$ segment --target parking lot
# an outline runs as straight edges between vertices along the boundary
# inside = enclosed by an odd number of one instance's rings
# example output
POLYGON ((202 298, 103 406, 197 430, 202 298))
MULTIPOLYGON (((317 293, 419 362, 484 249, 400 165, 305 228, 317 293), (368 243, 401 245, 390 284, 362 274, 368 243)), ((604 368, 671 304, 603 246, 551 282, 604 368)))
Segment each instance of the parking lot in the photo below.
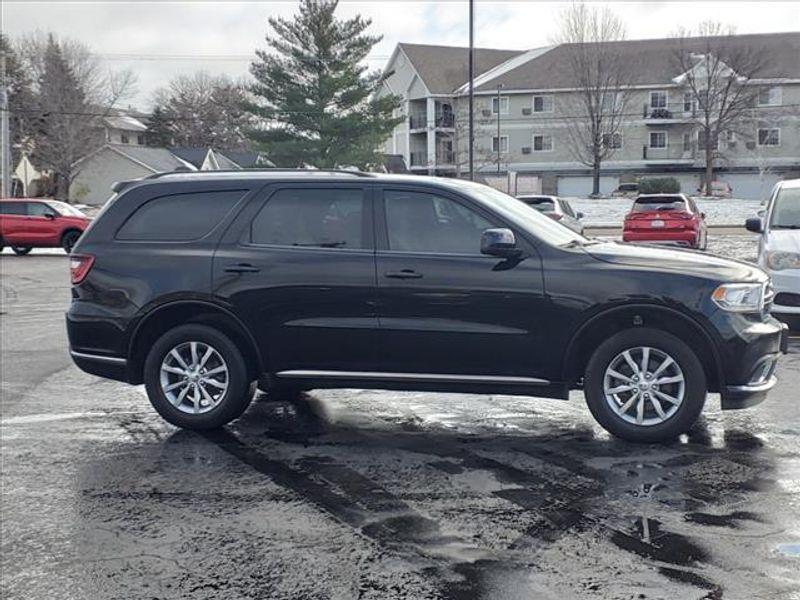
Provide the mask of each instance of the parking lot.
MULTIPOLYGON (((2 587, 6 598, 412 598, 416 599, 617 598, 800 599, 800 339, 794 339, 778 370, 780 382, 764 404, 750 410, 722 414, 717 396, 710 396, 704 416, 687 437, 670 446, 637 446, 612 439, 594 424, 579 392, 568 402, 514 397, 346 390, 309 392, 299 403, 285 403, 260 394, 243 417, 224 430, 203 435, 176 430, 159 419, 140 388, 95 378, 76 369, 69 359, 62 316, 70 297, 66 256, 41 252, 20 258, 5 252, 0 260, 2 419, 2 587)), ((756 256, 753 236, 710 238, 709 250, 746 259, 756 256)))

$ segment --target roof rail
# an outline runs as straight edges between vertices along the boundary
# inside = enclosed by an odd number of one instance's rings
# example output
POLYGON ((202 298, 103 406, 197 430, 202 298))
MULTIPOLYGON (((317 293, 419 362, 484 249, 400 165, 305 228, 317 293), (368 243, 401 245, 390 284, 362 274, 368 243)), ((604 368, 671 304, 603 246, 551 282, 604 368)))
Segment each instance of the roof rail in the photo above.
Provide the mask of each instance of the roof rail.
POLYGON ((197 171, 181 170, 169 171, 154 173, 142 179, 155 179, 169 175, 178 175, 182 174, 193 175, 200 173, 207 173, 211 174, 222 173, 236 173, 240 174, 265 172, 268 173, 327 173, 351 175, 357 177, 375 177, 374 173, 341 169, 311 169, 289 168, 278 168, 264 167, 266 168, 244 169, 225 169, 205 171, 197 171))

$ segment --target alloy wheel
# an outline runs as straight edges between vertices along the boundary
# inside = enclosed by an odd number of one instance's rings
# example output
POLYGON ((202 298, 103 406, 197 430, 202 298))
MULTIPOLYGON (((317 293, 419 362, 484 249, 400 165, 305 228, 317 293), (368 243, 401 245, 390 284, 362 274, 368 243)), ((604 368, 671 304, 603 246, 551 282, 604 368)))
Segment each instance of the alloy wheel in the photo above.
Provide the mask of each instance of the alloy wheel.
POLYGON ((627 349, 617 355, 609 364, 604 374, 603 385, 605 399, 608 405, 617 416, 627 422, 639 426, 651 426, 663 423, 672 417, 678 410, 684 400, 686 392, 686 381, 682 370, 674 358, 662 350, 646 346, 641 346, 627 349))
POLYGON ((187 341, 174 347, 165 355, 160 368, 160 381, 161 389, 168 401, 180 411, 191 414, 202 414, 210 411, 219 405, 226 393, 230 379, 228 367, 221 354, 209 344, 198 341, 187 341))

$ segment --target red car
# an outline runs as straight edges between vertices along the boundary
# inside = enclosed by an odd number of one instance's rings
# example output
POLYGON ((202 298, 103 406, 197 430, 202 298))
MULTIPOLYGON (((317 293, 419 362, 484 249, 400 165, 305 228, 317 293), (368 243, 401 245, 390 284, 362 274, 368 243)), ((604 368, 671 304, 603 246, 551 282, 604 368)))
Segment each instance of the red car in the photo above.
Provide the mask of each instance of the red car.
POLYGON ((647 194, 637 196, 630 212, 625 217, 623 229, 623 241, 668 244, 704 250, 707 245, 707 230, 704 213, 700 212, 694 201, 683 194, 647 194))
POLYGON ((0 252, 8 245, 17 255, 25 255, 35 247, 62 247, 68 254, 82 233, 88 226, 91 220, 79 210, 66 203, 52 200, 32 199, 0 199, 0 252))

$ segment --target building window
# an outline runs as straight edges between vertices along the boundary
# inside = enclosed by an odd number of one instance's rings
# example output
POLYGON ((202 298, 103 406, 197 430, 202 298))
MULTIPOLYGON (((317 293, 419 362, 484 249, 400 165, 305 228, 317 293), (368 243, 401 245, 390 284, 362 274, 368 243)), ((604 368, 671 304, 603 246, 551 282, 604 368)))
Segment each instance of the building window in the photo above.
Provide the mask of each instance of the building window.
POLYGON ((683 111, 689 113, 695 112, 696 108, 696 102, 694 96, 692 92, 685 92, 683 98, 683 111))
POLYGON ((758 128, 758 146, 780 146, 780 128, 758 128))
POLYGON ((649 133, 649 147, 653 149, 662 149, 667 147, 667 136, 666 132, 662 131, 654 131, 649 133))
POLYGON ((542 96, 533 96, 533 112, 537 113, 548 112, 553 112, 553 97, 549 95, 542 96))
POLYGON ((616 133, 610 134, 606 133, 602 135, 602 145, 607 148, 614 149, 620 149, 622 146, 622 133, 616 133))
MULTIPOLYGON (((706 131, 701 129, 698 133, 698 147, 701 151, 706 149, 706 131)), ((711 148, 715 150, 718 149, 719 144, 719 140, 718 136, 714 135, 711 142, 711 148)))
POLYGON ((667 93, 664 91, 650 91, 650 108, 655 109, 667 109, 667 93))
MULTIPOLYGON (((501 136, 499 139, 500 140, 499 147, 501 153, 508 153, 508 136, 501 136)), ((497 135, 492 138, 492 152, 498 152, 498 139, 497 135)))
POLYGON ((121 133, 120 137, 122 145, 123 144, 129 144, 129 136, 125 133, 121 133))
POLYGON ((533 135, 533 152, 541 152, 552 151, 553 147, 553 139, 551 135, 539 134, 541 135, 533 135))
POLYGON ((143 134, 139 134, 138 136, 137 134, 137 144, 140 145, 144 145, 145 143, 145 137, 143 134))
POLYGON ((619 104, 619 97, 617 93, 613 92, 609 92, 604 94, 601 100, 602 111, 607 114, 612 113, 616 110, 619 104))
POLYGON ((501 98, 493 97, 492 100, 492 114, 498 114, 498 99, 499 101, 499 114, 509 114, 509 101, 508 97, 499 97, 501 98))
POLYGON ((781 104, 781 87, 771 87, 769 88, 763 88, 759 91, 758 100, 758 106, 777 106, 781 104))
POLYGON ((691 152, 692 148, 692 136, 690 132, 685 132, 683 135, 683 152, 691 152))

